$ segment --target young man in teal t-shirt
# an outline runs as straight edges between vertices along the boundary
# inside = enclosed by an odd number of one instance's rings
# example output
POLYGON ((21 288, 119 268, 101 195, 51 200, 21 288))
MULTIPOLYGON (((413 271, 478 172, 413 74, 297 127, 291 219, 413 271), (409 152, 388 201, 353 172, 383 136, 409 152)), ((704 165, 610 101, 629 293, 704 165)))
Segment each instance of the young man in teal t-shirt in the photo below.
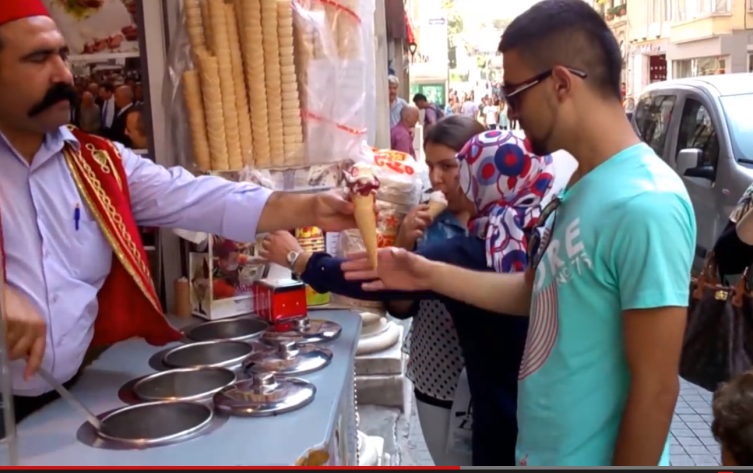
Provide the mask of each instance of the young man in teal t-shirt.
POLYGON ((563 148, 575 157, 580 165, 566 189, 553 205, 559 207, 544 220, 541 242, 537 237, 529 242, 530 266, 528 275, 481 273, 432 262, 403 251, 382 251, 377 271, 358 271, 367 263, 357 260, 344 266, 351 279, 379 278, 363 286, 370 289, 430 290, 495 312, 532 316, 519 377, 517 462, 522 466, 668 466, 669 430, 679 389, 678 369, 687 311, 691 267, 695 250, 696 225, 692 206, 680 177, 636 136, 621 107, 621 51, 612 33, 601 17, 583 0, 543 0, 516 18, 504 32, 499 49, 504 59, 504 92, 511 120, 519 120, 536 154, 543 155, 563 148))
POLYGON ((505 94, 537 154, 565 148, 579 161, 579 169, 560 198, 557 210, 547 220, 542 243, 528 250, 535 253, 529 334, 519 377, 518 436, 517 457, 520 465, 543 466, 669 465, 669 430, 679 389, 678 370, 689 295, 690 273, 695 251, 696 226, 692 205, 680 177, 636 136, 621 107, 620 79, 622 58, 619 47, 604 20, 582 0, 543 0, 515 19, 505 32, 500 43, 505 73, 505 94))

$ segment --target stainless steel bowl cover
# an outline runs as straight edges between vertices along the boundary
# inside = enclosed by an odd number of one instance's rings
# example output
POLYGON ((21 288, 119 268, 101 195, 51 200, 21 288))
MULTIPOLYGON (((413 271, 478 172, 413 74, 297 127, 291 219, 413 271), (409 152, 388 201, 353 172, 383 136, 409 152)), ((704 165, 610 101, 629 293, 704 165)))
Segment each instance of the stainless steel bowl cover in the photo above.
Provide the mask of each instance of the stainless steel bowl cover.
POLYGON ((193 437, 209 426, 213 418, 213 411, 211 407, 198 403, 179 401, 177 402, 157 402, 140 404, 124 407, 111 412, 102 418, 102 430, 98 433, 102 438, 125 444, 144 447, 167 443, 172 443, 193 437))
POLYGON ((310 382, 296 378, 276 378, 272 373, 257 373, 251 379, 238 382, 225 388, 214 396, 214 403, 216 408, 231 415, 242 416, 269 416, 292 411, 305 406, 313 401, 317 388, 310 382))
POLYGON ((277 342, 294 341, 304 343, 325 343, 330 342, 336 339, 340 336, 342 329, 340 325, 331 321, 320 319, 311 319, 307 317, 288 323, 282 323, 277 326, 286 328, 282 330, 273 326, 264 334, 264 339, 277 342))
POLYGON ((235 373, 227 368, 203 367, 195 368, 182 368, 151 374, 134 383, 133 390, 137 397, 145 401, 197 401, 211 398, 214 394, 237 380, 235 373))
POLYGON ((250 374, 255 373, 273 373, 281 375, 289 375, 310 373, 324 368, 331 362, 333 354, 330 350, 313 345, 304 345, 289 341, 278 344, 277 350, 256 353, 247 360, 246 372, 250 374))
POLYGON ((164 365, 173 368, 214 367, 220 367, 234 369, 240 366, 244 360, 255 352, 254 346, 246 343, 237 341, 210 341, 192 343, 176 347, 165 354, 162 361, 164 365))
POLYGON ((194 326, 186 330, 185 334, 187 338, 197 342, 221 340, 246 341, 260 338, 269 329, 269 324, 265 321, 255 317, 244 316, 205 322, 194 326))

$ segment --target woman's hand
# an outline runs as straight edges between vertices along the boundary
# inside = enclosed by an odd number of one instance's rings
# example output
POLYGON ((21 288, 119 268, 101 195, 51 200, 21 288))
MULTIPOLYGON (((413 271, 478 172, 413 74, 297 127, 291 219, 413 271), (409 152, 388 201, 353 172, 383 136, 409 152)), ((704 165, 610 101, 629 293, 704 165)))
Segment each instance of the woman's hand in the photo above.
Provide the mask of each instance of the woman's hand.
POLYGON ((264 238, 260 255, 268 261, 284 267, 289 267, 288 256, 293 251, 301 252, 302 249, 296 238, 289 231, 278 231, 270 233, 264 238))
POLYGON ((414 249, 417 240, 423 236, 426 230, 432 224, 432 219, 428 211, 429 207, 427 204, 419 204, 408 212, 401 225, 395 242, 395 246, 411 250, 414 249))

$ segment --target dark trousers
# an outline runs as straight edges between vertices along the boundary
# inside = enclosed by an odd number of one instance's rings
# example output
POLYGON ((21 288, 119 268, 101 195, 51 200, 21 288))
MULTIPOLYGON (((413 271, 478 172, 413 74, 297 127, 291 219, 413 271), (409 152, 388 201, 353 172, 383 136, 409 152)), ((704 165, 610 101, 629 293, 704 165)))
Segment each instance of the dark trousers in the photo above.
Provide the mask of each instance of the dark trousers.
MULTIPOLYGON (((16 425, 20 424, 27 417, 61 397, 56 391, 51 391, 38 396, 13 396, 13 402, 16 425)), ((79 380, 78 373, 75 377, 62 385, 69 389, 79 380)), ((6 434, 5 424, 0 416, 0 439, 5 438, 6 434)))

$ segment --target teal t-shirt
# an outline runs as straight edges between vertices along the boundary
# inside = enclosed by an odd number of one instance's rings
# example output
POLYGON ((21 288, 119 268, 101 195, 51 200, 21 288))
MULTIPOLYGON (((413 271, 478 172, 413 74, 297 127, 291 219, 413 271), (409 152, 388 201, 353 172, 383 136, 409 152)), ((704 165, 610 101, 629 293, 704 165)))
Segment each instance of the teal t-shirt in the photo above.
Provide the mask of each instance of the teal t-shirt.
MULTIPOLYGON (((560 206, 546 224, 551 228, 550 242, 536 272, 530 326, 519 377, 518 437, 516 457, 521 466, 610 466, 630 383, 622 334, 623 310, 688 305, 689 277, 695 249, 696 225, 692 204, 679 176, 644 143, 624 150, 590 172, 563 193, 560 206)), ((660 465, 669 465, 669 445, 668 441, 660 465)))

